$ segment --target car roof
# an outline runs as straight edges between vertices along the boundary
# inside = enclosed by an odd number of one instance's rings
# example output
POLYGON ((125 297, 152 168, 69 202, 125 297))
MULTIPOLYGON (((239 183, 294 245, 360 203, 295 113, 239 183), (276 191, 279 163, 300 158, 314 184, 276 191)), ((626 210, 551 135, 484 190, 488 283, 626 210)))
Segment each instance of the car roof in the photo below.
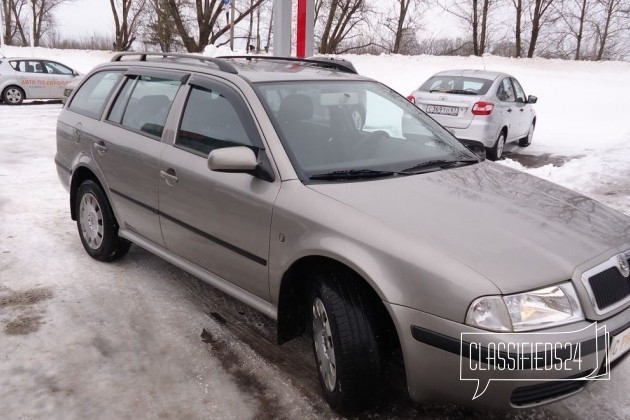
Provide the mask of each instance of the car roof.
POLYGON ((500 77, 511 77, 510 75, 502 72, 474 69, 454 69, 452 70, 448 70, 436 73, 434 76, 464 76, 481 78, 485 79, 494 80, 500 77))
POLYGON ((370 81, 371 79, 357 74, 350 62, 343 60, 330 60, 322 58, 310 59, 298 59, 291 57, 251 56, 220 57, 215 58, 189 54, 169 54, 132 53, 115 55, 111 62, 98 66, 100 68, 124 65, 126 67, 143 67, 196 72, 227 76, 231 74, 241 78, 251 83, 294 81, 308 81, 331 80, 347 81, 356 80, 370 81), (139 56, 141 59, 129 59, 125 56, 139 56))
POLYGON ((23 61, 27 60, 42 61, 52 61, 56 62, 58 60, 48 58, 38 57, 3 57, 5 58, 0 57, 0 60, 19 60, 23 61))

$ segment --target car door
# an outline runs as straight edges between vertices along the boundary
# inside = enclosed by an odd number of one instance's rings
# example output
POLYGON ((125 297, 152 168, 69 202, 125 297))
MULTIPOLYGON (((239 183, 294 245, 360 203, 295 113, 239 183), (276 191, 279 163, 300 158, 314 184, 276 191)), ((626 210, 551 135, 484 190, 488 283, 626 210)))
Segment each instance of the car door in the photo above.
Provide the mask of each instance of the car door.
POLYGON ((497 105, 504 121, 503 124, 508 126, 508 136, 507 140, 510 141, 516 138, 517 132, 520 130, 519 127, 518 113, 516 105, 516 96, 514 88, 509 77, 505 77, 500 82, 497 89, 497 97, 499 101, 497 105))
POLYGON ((208 156, 211 151, 220 148, 243 145, 254 149, 261 164, 270 165, 261 140, 261 136, 250 110, 240 93, 233 87, 214 79, 192 76, 189 82, 187 97, 174 143, 164 150, 160 164, 162 178, 159 184, 161 227, 167 247, 170 251, 265 300, 269 300, 267 259, 269 251, 269 240, 273 203, 280 188, 280 180, 264 180, 250 174, 215 172, 208 169, 208 156))
POLYGON ((174 98, 188 74, 175 72, 163 72, 151 70, 129 70, 126 74, 121 88, 102 124, 98 136, 93 139, 92 155, 104 175, 113 203, 120 217, 121 228, 132 232, 161 246, 164 245, 159 223, 158 206, 159 159, 165 144, 161 140, 166 120, 174 98))
POLYGON ((43 65, 49 76, 48 86, 50 98, 62 98, 64 89, 69 83, 76 79, 75 71, 68 67, 56 62, 50 61, 42 61, 43 65))
POLYGON ((40 60, 18 60, 10 62, 12 66, 17 73, 16 75, 20 85, 25 91, 26 98, 31 99, 46 99, 50 97, 51 94, 48 83, 49 77, 45 70, 44 66, 40 60))
POLYGON ((527 98, 519 82, 514 78, 510 78, 514 86, 516 97, 516 114, 518 122, 518 138, 524 137, 527 133, 530 124, 532 120, 532 109, 531 105, 527 103, 527 98))

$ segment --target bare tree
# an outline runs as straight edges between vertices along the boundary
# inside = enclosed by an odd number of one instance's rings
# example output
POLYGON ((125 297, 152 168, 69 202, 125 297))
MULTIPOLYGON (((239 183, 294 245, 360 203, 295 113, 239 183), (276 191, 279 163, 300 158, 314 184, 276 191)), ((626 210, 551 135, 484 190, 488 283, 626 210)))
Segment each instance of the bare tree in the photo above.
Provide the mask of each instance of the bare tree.
POLYGON ((555 6, 561 23, 559 31, 565 34, 572 39, 570 48, 573 48, 573 58, 579 61, 582 57, 582 50, 585 39, 593 31, 588 31, 589 25, 588 16, 592 15, 595 4, 595 0, 560 0, 555 6))
POLYGON ((170 52, 176 44, 176 33, 174 21, 168 9, 167 0, 148 0, 146 7, 148 12, 146 15, 147 20, 144 29, 144 35, 145 41, 153 44, 157 44, 162 52, 170 52))
POLYGON ((520 58, 522 54, 522 32, 523 4, 523 0, 511 0, 513 6, 515 10, 515 57, 520 58))
POLYGON ((388 30, 388 34, 392 36, 392 40, 385 40, 391 45, 389 49, 393 54, 409 54, 413 48, 414 40, 417 45, 416 35, 419 25, 418 17, 420 13, 417 7, 421 4, 422 0, 396 0, 383 24, 384 28, 388 30))
POLYGON ((492 11, 497 2, 496 0, 437 0, 439 5, 445 10, 457 17, 470 29, 472 35, 473 51, 474 55, 481 56, 486 52, 489 43, 488 40, 490 17, 492 11))
POLYGON ((23 14, 24 8, 27 4, 26 0, 2 0, 1 6, 2 10, 3 28, 4 32, 0 35, 6 45, 13 45, 18 44, 23 45, 27 45, 27 40, 26 33, 24 28, 27 27, 27 17, 23 14))
MULTIPOLYGON (((359 25, 366 22, 366 18, 370 9, 364 0, 329 0, 319 4, 318 16, 325 17, 325 21, 320 39, 320 43, 319 52, 323 54, 339 53, 346 52, 342 48, 342 43, 349 40, 359 25)), ((348 50, 351 50, 363 47, 365 45, 351 45, 348 50)))
POLYGON ((126 51, 130 49, 137 36, 141 23, 141 19, 145 10, 146 0, 110 0, 110 4, 114 20, 115 28, 115 34, 114 49, 117 51, 126 51))
POLYGON ((615 50, 619 44, 622 32, 630 32, 630 1, 626 0, 597 0, 597 5, 599 9, 595 23, 597 42, 596 60, 602 60, 608 58, 613 58, 615 50))
POLYGON ((29 5, 31 10, 31 19, 30 24, 32 25, 33 39, 33 46, 39 46, 43 37, 54 25, 54 9, 66 0, 31 0, 29 5))
MULTIPOLYGON (((173 19, 177 32, 181 38, 185 48, 190 52, 202 52, 205 47, 210 44, 214 44, 218 39, 230 30, 230 26, 228 22, 222 24, 219 20, 223 10, 223 0, 194 0, 194 4, 191 0, 167 0, 169 12, 173 19), (196 30, 196 36, 193 35, 196 30)), ((240 7, 236 8, 234 19, 234 23, 237 24, 251 14, 262 4, 264 0, 254 0, 246 8, 240 7)))
POLYGON ((557 18, 551 14, 554 10, 551 6, 553 5, 555 0, 530 0, 531 4, 530 6, 531 16, 531 25, 530 42, 527 57, 531 59, 534 55, 542 28, 547 24, 557 18))

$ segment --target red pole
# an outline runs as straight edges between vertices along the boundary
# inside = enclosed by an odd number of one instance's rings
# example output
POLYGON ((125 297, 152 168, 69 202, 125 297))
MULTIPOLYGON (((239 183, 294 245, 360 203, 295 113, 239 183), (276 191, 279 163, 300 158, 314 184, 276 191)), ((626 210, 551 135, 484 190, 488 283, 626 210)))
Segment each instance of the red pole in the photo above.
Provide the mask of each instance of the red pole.
POLYGON ((298 0, 297 13, 297 31, 296 53, 297 57, 302 58, 306 57, 306 40, 307 0, 298 0))

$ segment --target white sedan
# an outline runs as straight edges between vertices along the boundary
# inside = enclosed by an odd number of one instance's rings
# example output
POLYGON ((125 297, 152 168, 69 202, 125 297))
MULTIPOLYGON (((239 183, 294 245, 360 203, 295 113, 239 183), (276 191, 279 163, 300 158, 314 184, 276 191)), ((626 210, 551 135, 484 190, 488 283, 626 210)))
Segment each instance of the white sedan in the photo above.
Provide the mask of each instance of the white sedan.
POLYGON ((432 117, 465 144, 483 143, 491 160, 497 160, 502 157, 504 144, 517 141, 522 148, 531 144, 536 123, 536 114, 532 105, 538 101, 534 95, 527 96, 517 79, 508 74, 490 71, 465 69, 440 72, 431 77, 407 98, 432 117))
POLYGON ((63 64, 50 60, 34 58, 0 58, 0 83, 1 101, 10 105, 19 105, 26 99, 62 99, 65 87, 70 83, 83 77, 80 73, 63 64))

